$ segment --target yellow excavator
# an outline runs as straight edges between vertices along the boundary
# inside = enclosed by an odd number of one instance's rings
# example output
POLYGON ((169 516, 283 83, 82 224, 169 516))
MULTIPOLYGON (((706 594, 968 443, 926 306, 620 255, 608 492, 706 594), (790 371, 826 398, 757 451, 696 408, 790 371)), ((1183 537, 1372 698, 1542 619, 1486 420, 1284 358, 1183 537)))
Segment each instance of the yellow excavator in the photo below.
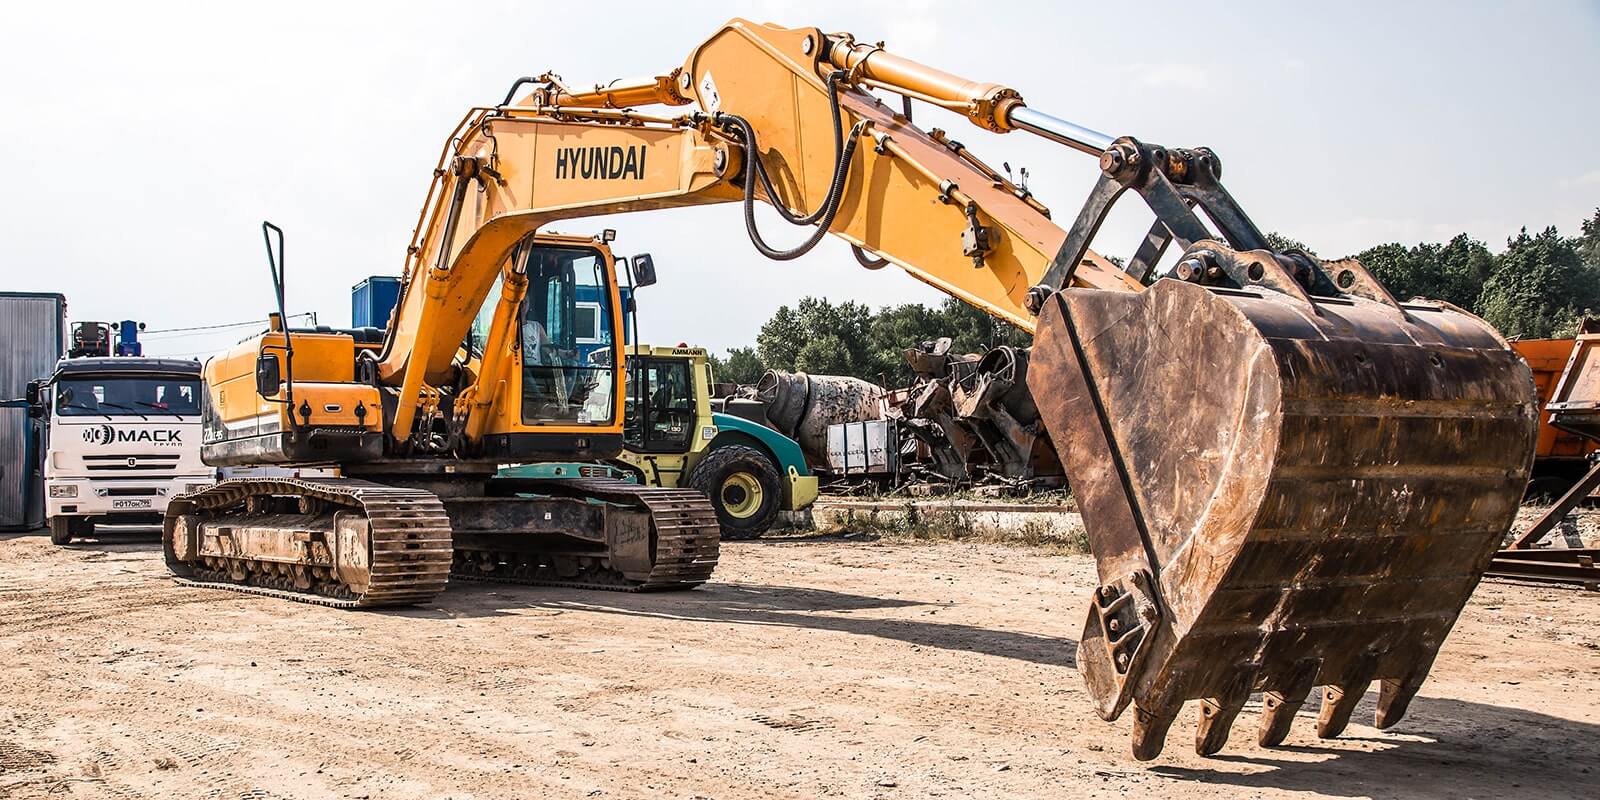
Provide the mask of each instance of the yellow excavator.
MULTIPOLYGON (((1529 473, 1537 418, 1531 373, 1490 326, 1455 306, 1422 300, 1398 302, 1358 263, 1273 248, 1223 186, 1217 154, 1104 135, 1031 108, 1013 88, 961 79, 841 34, 733 20, 692 51, 681 67, 647 79, 573 88, 553 75, 518 79, 500 104, 472 109, 447 139, 407 256, 403 296, 384 335, 286 329, 281 301, 268 333, 208 362, 205 454, 210 464, 335 464, 344 478, 231 480, 172 501, 164 530, 168 562, 180 579, 342 605, 367 606, 423 601, 455 577, 630 589, 689 587, 708 578, 717 554, 716 518, 702 497, 593 479, 508 482, 492 475, 495 463, 615 457, 622 447, 619 270, 606 241, 540 233, 560 219, 740 201, 750 241, 771 259, 795 259, 829 233, 846 240, 867 269, 889 265, 1035 334, 1026 379, 1082 511, 1099 572, 1076 657, 1100 716, 1111 721, 1133 706, 1133 755, 1152 759, 1184 702, 1202 701, 1197 751, 1216 753, 1248 697, 1263 693, 1262 745, 1278 744, 1312 689, 1320 687, 1319 735, 1337 736, 1373 680, 1379 682, 1376 725, 1399 721, 1511 522, 1529 473), (1036 135, 1098 158, 1101 177, 1065 228, 1039 200, 941 131, 913 123, 914 103, 949 109, 990 133, 1036 135), (1122 267, 1089 249, 1112 204, 1131 190, 1156 220, 1122 267), (776 248, 762 239, 753 210, 758 200, 811 233, 797 248, 776 248), (610 358, 575 357, 574 320, 600 314, 610 358), (580 284, 601 287, 602 307, 578 310, 573 299, 580 284)), ((637 257, 624 271, 654 274, 651 260, 637 257)), ((281 232, 272 260, 281 277, 281 232)))

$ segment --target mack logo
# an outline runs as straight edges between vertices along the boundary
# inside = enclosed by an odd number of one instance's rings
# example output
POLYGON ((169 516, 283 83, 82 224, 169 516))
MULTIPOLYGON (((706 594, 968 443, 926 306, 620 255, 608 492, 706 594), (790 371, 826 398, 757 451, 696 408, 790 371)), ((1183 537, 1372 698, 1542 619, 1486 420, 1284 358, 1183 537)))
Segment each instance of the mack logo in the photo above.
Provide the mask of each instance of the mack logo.
POLYGON ((181 444, 181 431, 176 429, 152 429, 118 430, 108 424, 104 424, 85 428, 82 434, 83 441, 92 444, 135 443, 148 443, 181 444))
POLYGON ((607 147, 602 146, 561 148, 557 149, 555 175, 556 179, 622 179, 626 178, 643 179, 647 152, 644 146, 635 145, 626 147, 615 146, 607 147))

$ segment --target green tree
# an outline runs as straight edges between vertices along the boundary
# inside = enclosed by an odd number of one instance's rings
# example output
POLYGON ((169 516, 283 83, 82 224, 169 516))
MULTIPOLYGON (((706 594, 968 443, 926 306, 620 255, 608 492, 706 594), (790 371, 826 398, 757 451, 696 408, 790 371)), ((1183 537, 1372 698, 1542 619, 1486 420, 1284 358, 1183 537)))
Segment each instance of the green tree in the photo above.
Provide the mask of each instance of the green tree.
POLYGON ((1600 270, 1600 208, 1597 208, 1593 216, 1582 223, 1582 232, 1578 239, 1577 248, 1581 259, 1588 269, 1600 270))
POLYGON ((709 356, 715 380, 722 383, 751 384, 757 382, 766 369, 755 349, 751 347, 730 348, 726 358, 720 358, 713 354, 709 356))
POLYGON ((796 371, 825 375, 850 375, 867 378, 862 372, 860 364, 854 360, 850 346, 843 337, 832 333, 825 333, 811 337, 803 343, 796 356, 795 367, 796 371))
POLYGON ((768 321, 762 325, 757 337, 757 350, 760 361, 770 368, 789 371, 794 370, 795 358, 804 340, 804 332, 798 315, 786 305, 780 307, 768 321))
POLYGON ((864 376, 871 375, 872 349, 868 334, 873 316, 871 309, 860 303, 849 301, 836 305, 825 298, 804 297, 793 307, 781 306, 761 329, 757 338, 757 351, 761 362, 773 369, 864 376))
POLYGON ((805 297, 793 306, 781 306, 760 329, 755 350, 731 350, 727 361, 717 361, 719 380, 753 382, 764 368, 852 376, 893 386, 908 383, 913 377, 904 357, 904 349, 944 336, 952 337, 954 353, 980 352, 997 345, 1027 346, 1030 342, 1026 332, 950 297, 936 309, 915 303, 890 306, 876 312, 863 304, 851 301, 836 304, 824 298, 805 297))
POLYGON ((1283 251, 1297 249, 1315 255, 1314 251, 1310 250, 1304 243, 1275 231, 1270 231, 1263 235, 1268 247, 1275 251, 1283 251))
POLYGON ((1404 300, 1419 297, 1446 301, 1468 309, 1475 308, 1484 284, 1494 271, 1495 259, 1486 246, 1462 233, 1445 244, 1421 243, 1409 248, 1397 243, 1379 245, 1359 253, 1356 257, 1397 299, 1404 300))
POLYGON ((795 309, 806 338, 796 356, 796 368, 802 371, 866 377, 871 371, 869 333, 873 312, 868 306, 850 300, 836 305, 825 298, 804 297, 795 309), (820 365, 830 365, 824 370, 820 365))
POLYGON ((1477 312, 1509 337, 1540 338, 1573 334, 1581 317, 1590 309, 1600 308, 1600 270, 1586 266, 1579 252, 1580 240, 1564 238, 1553 226, 1531 237, 1525 229, 1508 241, 1508 248, 1496 261, 1496 268, 1480 295, 1477 312))
POLYGON ((1024 331, 984 311, 954 298, 946 298, 941 307, 940 313, 946 336, 951 336, 954 341, 952 351, 957 352, 981 352, 996 346, 1026 347, 1031 345, 1031 337, 1024 331))

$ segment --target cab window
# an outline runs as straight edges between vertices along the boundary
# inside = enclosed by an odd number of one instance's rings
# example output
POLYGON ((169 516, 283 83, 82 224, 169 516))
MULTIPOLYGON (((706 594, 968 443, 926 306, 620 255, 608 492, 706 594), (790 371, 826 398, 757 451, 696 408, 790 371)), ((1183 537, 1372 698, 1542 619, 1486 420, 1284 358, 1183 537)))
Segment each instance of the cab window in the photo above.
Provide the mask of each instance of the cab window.
POLYGON ((566 246, 529 246, 524 254, 529 285, 520 317, 519 334, 523 384, 522 413, 524 423, 607 424, 615 418, 612 394, 613 365, 618 359, 612 333, 612 293, 606 261, 597 249, 566 246))

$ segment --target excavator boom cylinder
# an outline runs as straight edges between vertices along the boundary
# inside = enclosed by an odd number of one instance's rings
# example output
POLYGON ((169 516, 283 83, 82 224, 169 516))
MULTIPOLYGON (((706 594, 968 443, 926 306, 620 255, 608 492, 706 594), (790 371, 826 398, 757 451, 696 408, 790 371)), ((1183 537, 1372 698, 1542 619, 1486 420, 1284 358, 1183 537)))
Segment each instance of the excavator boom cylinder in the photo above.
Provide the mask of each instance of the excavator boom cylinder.
POLYGON ((1010 107, 1007 118, 1008 123, 1018 129, 1026 131, 1097 157, 1113 144, 1114 137, 1050 115, 1022 105, 1010 107))
POLYGON ((980 127, 999 132, 1021 129, 1097 157, 1113 143, 1114 137, 1027 107, 1017 91, 1001 84, 969 80, 886 51, 881 46, 858 44, 849 35, 837 34, 828 38, 827 60, 832 67, 849 72, 866 82, 965 114, 980 127))

